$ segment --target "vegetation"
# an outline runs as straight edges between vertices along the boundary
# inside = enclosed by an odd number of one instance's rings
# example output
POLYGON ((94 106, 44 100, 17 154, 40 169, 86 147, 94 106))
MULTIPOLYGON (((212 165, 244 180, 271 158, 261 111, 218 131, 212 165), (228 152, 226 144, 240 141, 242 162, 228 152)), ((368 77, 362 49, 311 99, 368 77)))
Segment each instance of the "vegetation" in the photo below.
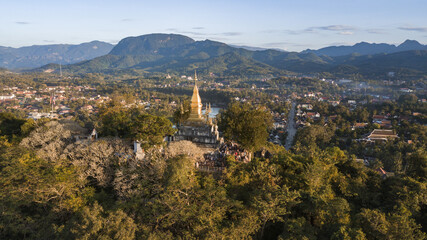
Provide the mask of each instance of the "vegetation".
POLYGON ((146 148, 150 146, 161 144, 163 141, 164 136, 171 135, 174 133, 171 122, 167 119, 163 117, 155 116, 145 113, 140 108, 123 108, 121 104, 117 104, 113 100, 110 104, 101 108, 99 116, 100 119, 99 124, 99 129, 100 133, 106 136, 112 136, 126 138, 131 138, 129 139, 140 141, 143 145, 146 148))
POLYGON ((254 108, 248 104, 243 104, 235 102, 229 105, 228 109, 222 112, 221 113, 218 119, 218 125, 223 132, 226 139, 234 141, 240 144, 245 149, 252 152, 265 145, 268 135, 268 130, 271 126, 272 122, 271 115, 265 108, 254 108))
MULTIPOLYGON (((262 146, 272 153, 269 157, 254 158, 248 163, 236 162, 230 158, 224 173, 219 177, 197 171, 192 157, 181 154, 188 150, 198 154, 195 146, 176 146, 164 153, 160 150, 161 136, 171 133, 171 123, 163 118, 150 115, 137 108, 126 108, 113 101, 100 109, 99 118, 93 123, 99 127, 101 139, 82 143, 72 141, 73 136, 85 134, 85 130, 73 121, 28 121, 9 114, 2 114, 2 125, 0 144, 0 202, 2 209, 0 216, 0 236, 4 239, 160 239, 238 239, 242 238, 267 239, 420 239, 426 238, 425 213, 427 191, 426 180, 426 153, 420 150, 410 155, 410 166, 405 173, 384 179, 375 171, 366 167, 338 148, 322 144, 331 141, 334 137, 323 133, 313 139, 298 138, 303 146, 308 143, 317 145, 316 149, 310 148, 292 153, 281 147, 265 144, 270 124, 269 113, 261 107, 255 108, 248 104, 232 103, 218 119, 226 137, 236 141, 253 152, 262 146), (133 158, 130 145, 128 140, 140 139, 146 151, 142 161, 133 158)), ((409 97, 401 99, 402 104, 412 104, 409 97)), ((305 128, 312 132, 302 136, 317 135, 315 129, 305 128)))

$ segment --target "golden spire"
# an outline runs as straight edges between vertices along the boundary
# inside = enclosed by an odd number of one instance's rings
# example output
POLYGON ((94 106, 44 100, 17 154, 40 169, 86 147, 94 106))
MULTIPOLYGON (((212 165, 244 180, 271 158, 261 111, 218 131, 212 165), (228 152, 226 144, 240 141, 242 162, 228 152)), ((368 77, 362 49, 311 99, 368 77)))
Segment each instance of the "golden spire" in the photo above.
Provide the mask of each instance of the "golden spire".
POLYGON ((188 120, 191 121, 198 121, 202 120, 202 104, 197 85, 197 74, 195 69, 195 83, 193 91, 193 93, 191 101, 191 109, 190 116, 188 120))

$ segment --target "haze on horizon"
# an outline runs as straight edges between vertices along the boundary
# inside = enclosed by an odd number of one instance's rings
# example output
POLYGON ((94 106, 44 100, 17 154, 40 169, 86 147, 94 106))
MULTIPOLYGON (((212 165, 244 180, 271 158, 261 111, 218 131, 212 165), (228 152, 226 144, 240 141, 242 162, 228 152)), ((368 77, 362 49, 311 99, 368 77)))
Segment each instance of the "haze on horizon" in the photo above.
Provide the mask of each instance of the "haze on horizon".
POLYGON ((341 1, 335 0, 274 1, 270 0, 262 1, 243 0, 229 1, 222 0, 216 1, 143 1, 125 0, 121 1, 101 0, 82 1, 78 0, 68 2, 47 0, 34 1, 28 0, 2 2, 3 11, 0 17, 0 46, 20 47, 24 46, 68 43, 73 44, 97 40, 116 44, 122 38, 152 33, 174 33, 186 35, 196 40, 209 39, 235 45, 242 45, 266 48, 278 48, 290 51, 299 51, 309 48, 314 49, 334 45, 351 45, 362 41, 380 43, 400 44, 407 39, 414 39, 423 44, 427 43, 427 1, 419 0, 396 0, 392 1, 378 0, 341 1))

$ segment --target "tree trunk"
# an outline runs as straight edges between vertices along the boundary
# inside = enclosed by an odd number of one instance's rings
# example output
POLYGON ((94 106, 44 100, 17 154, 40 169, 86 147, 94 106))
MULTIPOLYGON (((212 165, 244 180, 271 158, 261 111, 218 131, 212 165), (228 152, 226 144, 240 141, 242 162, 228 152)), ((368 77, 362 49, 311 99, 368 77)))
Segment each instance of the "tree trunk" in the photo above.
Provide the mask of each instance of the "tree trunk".
POLYGON ((262 226, 260 237, 259 239, 262 240, 263 236, 266 223, 266 222, 265 220, 262 226))

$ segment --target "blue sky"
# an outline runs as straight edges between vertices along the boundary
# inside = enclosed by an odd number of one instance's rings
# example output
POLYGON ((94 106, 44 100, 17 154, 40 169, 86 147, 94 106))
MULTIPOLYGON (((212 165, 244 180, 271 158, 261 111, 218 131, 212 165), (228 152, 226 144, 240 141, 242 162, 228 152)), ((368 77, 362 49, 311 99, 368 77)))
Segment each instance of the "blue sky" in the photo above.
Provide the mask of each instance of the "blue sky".
POLYGON ((279 48, 291 51, 298 51, 310 48, 315 49, 332 45, 350 45, 363 41, 369 42, 398 44, 407 39, 413 39, 425 44, 427 43, 427 0, 286 0, 265 0, 261 1, 247 0, 179 0, 174 1, 98 0, 60 0, 56 1, 46 0, 2 0, 0 4, 0 46, 22 47, 21 46, 67 43, 75 44, 95 40, 117 43, 121 39, 128 36, 136 36, 151 33, 179 33, 200 40, 209 39, 237 45, 245 45, 268 48, 279 48))

